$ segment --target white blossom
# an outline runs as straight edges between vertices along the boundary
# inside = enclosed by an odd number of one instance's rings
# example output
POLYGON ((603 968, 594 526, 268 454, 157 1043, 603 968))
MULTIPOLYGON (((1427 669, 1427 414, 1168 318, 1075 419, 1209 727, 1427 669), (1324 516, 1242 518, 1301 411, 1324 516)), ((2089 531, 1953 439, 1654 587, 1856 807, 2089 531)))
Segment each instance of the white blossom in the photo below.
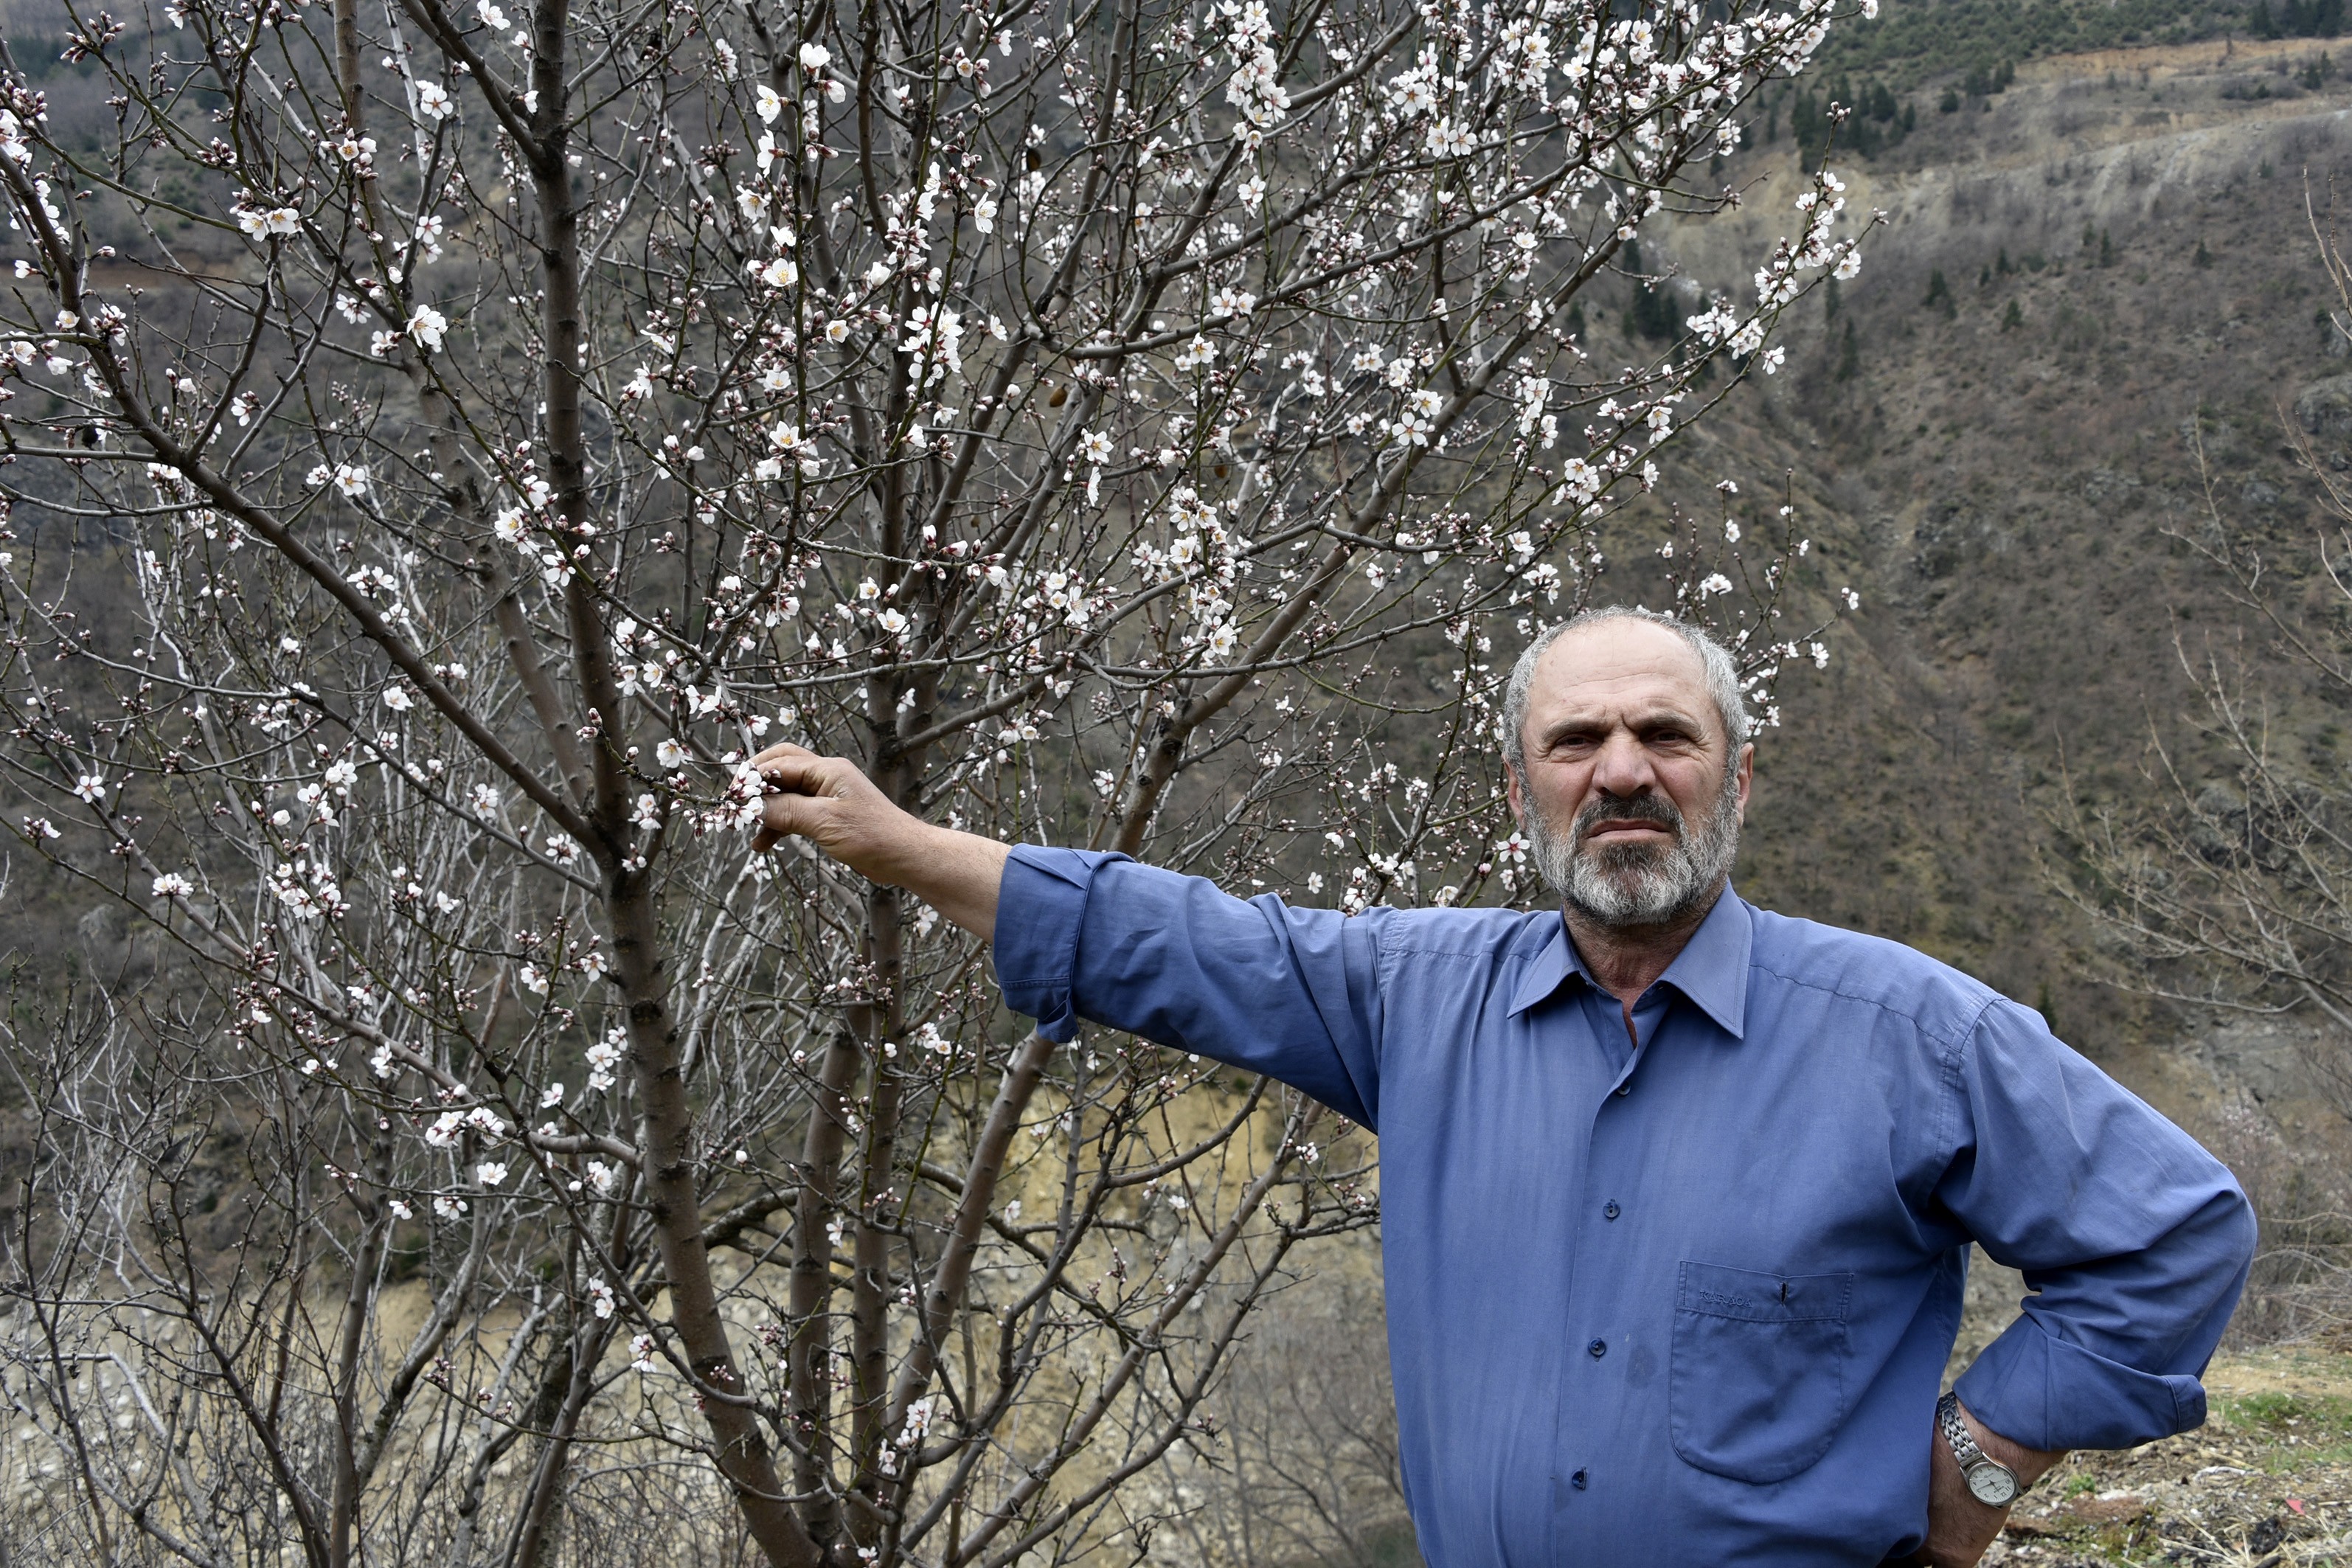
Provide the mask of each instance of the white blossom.
POLYGON ((442 349, 447 324, 446 317, 429 305, 419 305, 411 315, 405 328, 406 333, 426 353, 437 353, 442 349))

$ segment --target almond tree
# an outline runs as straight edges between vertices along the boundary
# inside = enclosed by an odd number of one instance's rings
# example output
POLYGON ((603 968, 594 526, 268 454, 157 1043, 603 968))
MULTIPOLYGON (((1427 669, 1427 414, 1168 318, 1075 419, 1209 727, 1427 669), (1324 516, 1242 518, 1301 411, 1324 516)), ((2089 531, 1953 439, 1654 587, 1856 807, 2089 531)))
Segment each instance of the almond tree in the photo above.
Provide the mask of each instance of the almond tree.
MULTIPOLYGON (((1697 219, 1738 199, 1707 177, 1760 85, 1799 71, 1826 36, 1827 0, 1625 7, 1562 0, 776 7, 429 0, 192 0, 131 24, 61 1, 70 64, 104 79, 118 129, 96 154, 69 145, 12 58, 0 142, 16 275, 0 317, 10 553, 0 554, 9 826, 63 878, 134 910, 170 956, 149 992, 79 1014, 89 1036, 14 1025, 12 1064, 55 1149, 19 1205, 10 1391, 72 1482, 56 1541, 220 1563, 289 1541, 320 1565, 409 1552, 530 1563, 604 1543, 746 1535, 769 1563, 983 1563, 1139 1550, 1171 1493, 1136 1485, 1177 1442, 1211 1449, 1219 1363, 1300 1243, 1373 1221, 1365 1143, 1314 1104, 1128 1038, 1022 1036, 994 1001, 982 952, 924 909, 804 853, 753 858, 751 751, 780 737, 856 756, 908 809, 995 835, 1087 844, 1342 907, 1531 896, 1492 762, 1496 628, 1514 638, 1586 601, 1612 519, 1658 486, 1670 437, 1753 371, 1778 368, 1773 325, 1811 282, 1860 265, 1836 176, 1817 173, 1751 283, 1693 300, 1681 339, 1636 363, 1571 334, 1570 310, 1658 214, 1697 219), (233 1235, 189 1211, 222 1138, 251 1152, 233 1235), (687 1458, 728 1501, 716 1519, 677 1506, 687 1458), (150 1415, 121 1425, 93 1399, 136 1387, 150 1415), (387 1302, 421 1289, 420 1327, 393 1332, 387 1302)), ((1671 594, 1737 643, 1759 700, 1807 640, 1777 624, 1803 542, 1723 483, 1720 519, 1666 540, 1671 594)))

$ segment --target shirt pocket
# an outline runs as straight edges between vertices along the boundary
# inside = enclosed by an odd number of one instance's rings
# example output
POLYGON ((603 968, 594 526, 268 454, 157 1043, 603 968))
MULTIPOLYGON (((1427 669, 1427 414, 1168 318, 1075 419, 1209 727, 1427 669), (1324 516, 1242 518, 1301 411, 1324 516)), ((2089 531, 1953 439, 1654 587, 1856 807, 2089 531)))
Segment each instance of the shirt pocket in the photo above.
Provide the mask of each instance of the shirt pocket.
POLYGON ((1848 1313, 1855 1276, 1852 1273, 1785 1276, 1685 1260, 1681 1265, 1671 1348, 1669 1411, 1674 1450, 1688 1464, 1716 1475, 1759 1485, 1786 1480, 1811 1467, 1825 1454, 1848 1410, 1848 1313))

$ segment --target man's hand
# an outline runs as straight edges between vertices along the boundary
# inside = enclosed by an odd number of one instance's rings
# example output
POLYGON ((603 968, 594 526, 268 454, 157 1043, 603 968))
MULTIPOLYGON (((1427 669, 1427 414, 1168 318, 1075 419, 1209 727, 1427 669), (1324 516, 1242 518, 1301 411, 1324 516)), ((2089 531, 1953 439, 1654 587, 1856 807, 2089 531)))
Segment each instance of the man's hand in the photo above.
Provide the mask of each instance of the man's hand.
MULTIPOLYGON (((1999 1534, 2009 1515, 2010 1508, 1987 1506, 1973 1496, 1948 1440, 1931 1423, 1930 1492, 1927 1544, 1916 1561, 1939 1568, 1973 1568, 1999 1534)), ((1990 1458, 2010 1468, 2017 1477, 2020 1494, 2064 1455, 2063 1451, 2029 1450, 1992 1432, 1972 1417, 1963 1405, 1959 1413, 1979 1448, 1990 1458)))
POLYGON ((871 880, 907 888, 952 921, 985 940, 992 936, 998 891, 1010 850, 996 841, 926 824, 895 805, 851 762, 821 756, 796 746, 781 743, 759 753, 751 763, 768 784, 753 848, 765 852, 788 836, 803 837, 871 880))

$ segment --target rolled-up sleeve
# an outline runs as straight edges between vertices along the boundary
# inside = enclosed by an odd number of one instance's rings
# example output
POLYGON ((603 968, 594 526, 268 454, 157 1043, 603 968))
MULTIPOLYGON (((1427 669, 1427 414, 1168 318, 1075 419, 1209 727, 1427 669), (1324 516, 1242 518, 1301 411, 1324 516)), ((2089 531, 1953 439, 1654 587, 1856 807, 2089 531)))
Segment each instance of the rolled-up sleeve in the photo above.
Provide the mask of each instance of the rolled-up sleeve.
POLYGON ((1379 937, 1387 910, 1349 919, 1330 910, 1292 909, 1270 895, 1244 902, 1202 879, 1140 865, 1122 856, 1019 845, 1003 871, 992 946, 998 980, 1008 1006, 1033 1018, 1047 1038, 1067 1040, 1082 1018, 1275 1077, 1368 1127, 1378 1127, 1379 937))
POLYGON ((2199 1426, 2206 1416, 2200 1377, 2247 1279, 2256 1232, 2252 1210, 2230 1171, 2187 1135, 2053 1037, 2037 1014, 2004 1000, 1988 1006, 1954 1061, 1957 1155, 1937 1194, 1993 1258, 2021 1270, 2031 1291, 2021 1316, 1958 1380, 1958 1395, 1983 1425, 2018 1443, 2039 1449, 2126 1447, 2199 1426))

